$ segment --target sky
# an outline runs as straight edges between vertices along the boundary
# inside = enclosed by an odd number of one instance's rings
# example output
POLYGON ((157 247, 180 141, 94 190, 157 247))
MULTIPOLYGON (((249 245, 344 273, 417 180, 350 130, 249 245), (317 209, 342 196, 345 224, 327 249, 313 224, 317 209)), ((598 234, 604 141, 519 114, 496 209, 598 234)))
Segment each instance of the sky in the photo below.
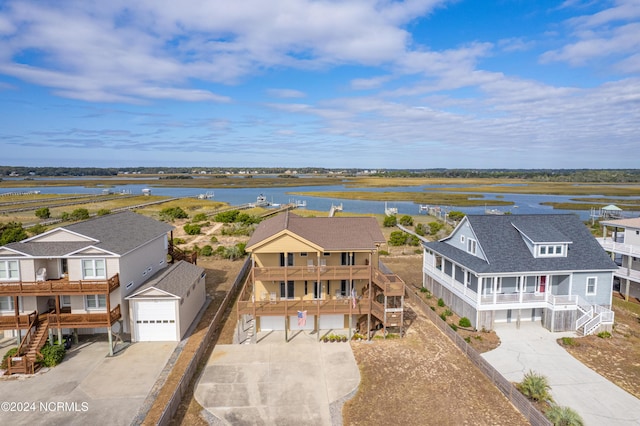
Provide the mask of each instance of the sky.
POLYGON ((226 167, 314 167, 379 169, 428 168, 639 168, 640 160, 640 0, 539 0, 232 0, 97 0, 0 0, 0 165, 90 167, 179 166, 226 167))

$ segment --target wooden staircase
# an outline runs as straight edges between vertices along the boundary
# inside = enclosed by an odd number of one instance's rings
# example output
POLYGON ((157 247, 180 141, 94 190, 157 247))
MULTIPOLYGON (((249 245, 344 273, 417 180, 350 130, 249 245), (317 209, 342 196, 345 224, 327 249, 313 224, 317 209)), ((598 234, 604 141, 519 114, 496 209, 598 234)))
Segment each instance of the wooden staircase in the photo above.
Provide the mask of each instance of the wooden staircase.
POLYGON ((16 356, 8 358, 6 375, 17 374, 34 374, 38 367, 38 357, 41 356, 40 351, 47 341, 49 325, 48 320, 39 321, 36 315, 34 320, 30 323, 31 325, 19 347, 16 356))

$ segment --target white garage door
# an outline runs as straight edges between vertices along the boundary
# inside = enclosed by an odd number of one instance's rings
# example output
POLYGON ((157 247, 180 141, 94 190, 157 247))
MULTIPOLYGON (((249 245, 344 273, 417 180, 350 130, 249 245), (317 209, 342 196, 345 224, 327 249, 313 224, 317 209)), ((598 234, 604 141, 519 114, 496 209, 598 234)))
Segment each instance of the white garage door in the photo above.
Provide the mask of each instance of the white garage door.
POLYGON ((320 316, 320 328, 325 330, 330 329, 343 329, 345 324, 344 315, 340 314, 341 315, 324 315, 320 316))
POLYGON ((137 341, 177 341, 177 325, 174 301, 163 301, 146 300, 135 302, 135 322, 137 341))
POLYGON ((285 316, 260 316, 260 330, 285 330, 285 316))

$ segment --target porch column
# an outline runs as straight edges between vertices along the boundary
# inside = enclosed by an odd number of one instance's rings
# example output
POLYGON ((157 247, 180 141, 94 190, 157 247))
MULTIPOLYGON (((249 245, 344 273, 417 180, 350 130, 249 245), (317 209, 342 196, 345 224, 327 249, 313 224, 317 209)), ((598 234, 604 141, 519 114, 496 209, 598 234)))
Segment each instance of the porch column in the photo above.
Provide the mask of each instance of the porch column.
POLYGON ((107 332, 109 347, 109 356, 113 356, 113 346, 111 329, 110 314, 110 295, 108 292, 106 295, 106 307, 107 311, 106 315, 107 327, 107 332))
POLYGON ((547 275, 545 277, 545 302, 548 302, 550 291, 549 293, 549 289, 551 286, 551 282, 550 277, 551 276, 547 275))
POLYGON ((288 294, 288 252, 284 252, 284 273, 285 299, 288 299, 289 295, 288 294))
POLYGON ((484 281, 485 281, 484 277, 478 277, 478 291, 476 297, 477 306, 479 307, 481 304, 481 299, 483 291, 484 285, 484 281))
POLYGON ((495 277, 495 275, 492 279, 492 285, 493 299, 493 303, 494 305, 497 304, 497 283, 498 277, 495 277))
POLYGON ((60 324, 60 296, 56 294, 55 298, 55 302, 56 316, 58 319, 58 327, 57 331, 58 335, 58 344, 62 344, 62 328, 60 324))
POLYGON ((371 336, 370 337, 371 321, 372 299, 372 276, 373 270, 372 259, 372 255, 373 254, 369 253, 369 276, 368 280, 369 300, 369 307, 367 317, 367 340, 370 340, 371 336))
POLYGON ((16 327, 17 345, 20 346, 21 340, 20 318, 19 313, 19 296, 14 296, 13 300, 14 304, 14 308, 15 320, 16 327))
MULTIPOLYGON (((625 281, 625 287, 624 300, 629 301, 630 282, 630 278, 626 278, 625 281)), ((622 257, 627 259, 627 263, 626 268, 627 266, 626 275, 629 276, 630 274, 631 266, 632 262, 632 258, 633 257, 629 256, 622 257)))

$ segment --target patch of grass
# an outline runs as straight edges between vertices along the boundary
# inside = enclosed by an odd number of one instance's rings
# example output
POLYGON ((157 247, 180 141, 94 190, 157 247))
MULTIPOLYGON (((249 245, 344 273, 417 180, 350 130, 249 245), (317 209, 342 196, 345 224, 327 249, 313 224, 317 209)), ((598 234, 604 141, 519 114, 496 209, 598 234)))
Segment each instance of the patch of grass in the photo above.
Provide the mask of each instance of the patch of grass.
POLYGON ((566 346, 576 346, 577 344, 576 340, 574 338, 570 337, 562 337, 561 340, 563 345, 566 346))
POLYGON ((612 336, 610 332, 606 331, 603 331, 599 333, 598 332, 597 336, 604 339, 611 338, 612 336))

